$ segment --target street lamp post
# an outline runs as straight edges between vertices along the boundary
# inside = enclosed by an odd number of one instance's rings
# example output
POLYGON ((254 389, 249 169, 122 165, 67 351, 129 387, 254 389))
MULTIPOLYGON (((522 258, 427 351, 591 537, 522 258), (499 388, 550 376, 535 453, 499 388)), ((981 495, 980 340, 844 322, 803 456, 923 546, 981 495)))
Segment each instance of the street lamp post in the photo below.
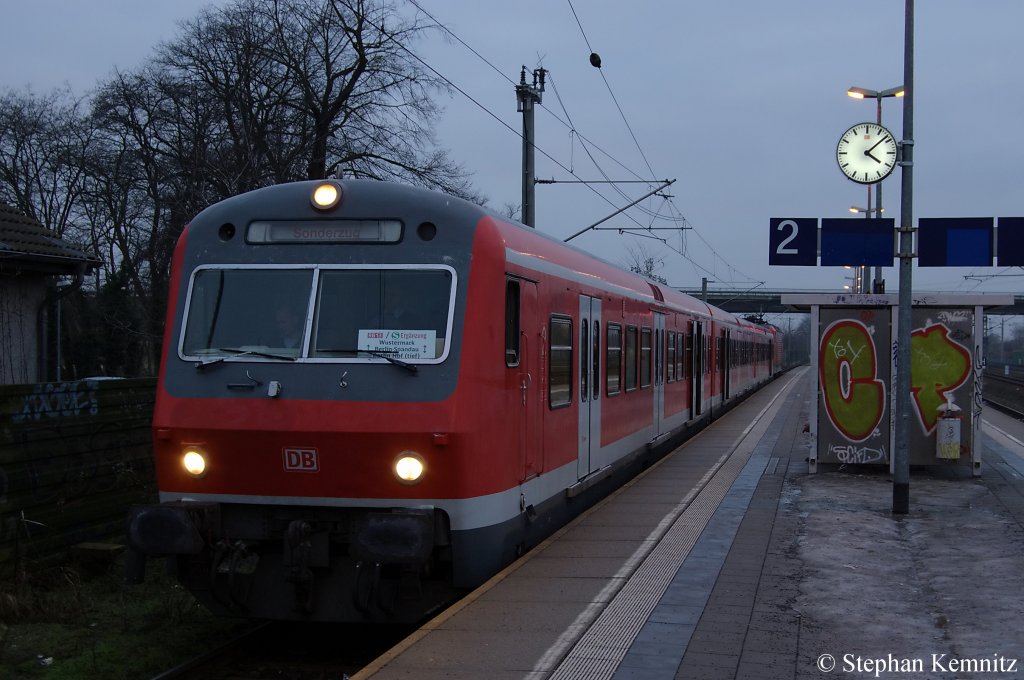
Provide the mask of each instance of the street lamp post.
MULTIPOLYGON (((883 292, 878 282, 880 278, 880 267, 876 267, 876 282, 871 290, 867 285, 871 278, 871 271, 869 266, 864 265, 857 268, 860 279, 860 288, 851 292, 868 293, 879 293, 883 292)), ((863 213, 868 220, 872 217, 871 196, 871 185, 868 185, 868 204, 867 208, 852 206, 848 209, 850 213, 857 214, 863 213)), ((877 217, 880 217, 883 209, 879 208, 877 212, 877 217)))
MULTIPOLYGON (((902 97, 906 93, 903 85, 879 91, 854 86, 849 88, 847 92, 848 96, 858 99, 874 98, 877 103, 877 110, 876 120, 877 124, 882 125, 882 99, 888 97, 902 97)), ((876 266, 874 272, 872 292, 877 293, 884 292, 884 282, 882 278, 882 266, 876 266)), ((882 210, 882 182, 877 182, 877 194, 875 198, 875 205, 876 217, 880 218, 882 210)), ((872 198, 872 185, 868 183, 867 188, 868 196, 866 217, 870 217, 872 198)))
POLYGON ((914 148, 913 127, 914 73, 914 0, 905 0, 904 81, 907 92, 903 107, 903 133, 901 168, 901 214, 899 232, 899 287, 897 345, 897 388, 895 403, 895 442, 892 467, 893 473, 893 514, 903 515, 909 513, 909 495, 910 485, 909 472, 911 413, 911 353, 910 348, 912 316, 913 211, 913 152, 914 148))
POLYGON ((863 292, 862 287, 862 279, 863 267, 859 266, 856 267, 845 264, 844 268, 849 275, 844 277, 844 281, 848 281, 851 282, 842 286, 843 289, 855 294, 863 292))

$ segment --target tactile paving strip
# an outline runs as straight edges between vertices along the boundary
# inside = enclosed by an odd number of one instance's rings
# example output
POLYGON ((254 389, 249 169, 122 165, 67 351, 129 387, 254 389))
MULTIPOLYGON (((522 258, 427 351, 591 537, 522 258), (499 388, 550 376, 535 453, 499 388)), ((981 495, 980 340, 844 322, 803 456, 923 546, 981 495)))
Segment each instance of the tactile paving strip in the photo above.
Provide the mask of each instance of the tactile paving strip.
MULTIPOLYGON (((551 676, 552 680, 598 679, 611 678, 632 643, 697 541, 705 527, 741 471, 749 460, 757 442, 781 403, 779 397, 787 393, 791 380, 770 402, 732 448, 708 474, 710 480, 694 489, 680 504, 680 511, 661 539, 649 552, 613 600, 599 613, 595 613, 596 619, 569 650, 551 676)), ((661 470, 672 465, 672 461, 666 461, 661 470)), ((559 653, 557 644, 550 652, 559 653)), ((543 670, 545 665, 542 659, 539 670, 543 670)))

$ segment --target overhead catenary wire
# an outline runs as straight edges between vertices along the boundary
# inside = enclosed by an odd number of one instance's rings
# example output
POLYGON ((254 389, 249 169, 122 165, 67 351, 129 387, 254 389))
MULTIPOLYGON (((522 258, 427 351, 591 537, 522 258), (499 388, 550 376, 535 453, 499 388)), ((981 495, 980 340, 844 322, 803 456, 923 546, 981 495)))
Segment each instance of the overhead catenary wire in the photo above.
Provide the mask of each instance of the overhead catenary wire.
MULTIPOLYGON (((518 137, 522 139, 522 134, 511 126, 456 84, 398 41, 394 41, 396 45, 456 90, 518 137)), ((506 75, 502 73, 492 64, 428 12, 415 0, 410 0, 411 4, 421 11, 445 31, 500 74, 507 80, 515 86, 515 82, 506 75)), ((534 143, 534 149, 550 160, 563 170, 583 183, 596 195, 613 207, 619 208, 614 202, 589 185, 579 177, 576 173, 534 143)), ((641 228, 644 226, 631 216, 626 216, 633 221, 641 228)), ((383 27, 376 27, 383 33, 383 27)))
MULTIPOLYGON (((577 137, 579 137, 581 146, 590 160, 603 178, 605 183, 611 184, 613 189, 625 200, 632 201, 630 197, 617 186, 619 182, 611 179, 594 157, 586 143, 576 130, 575 125, 561 97, 553 74, 548 72, 548 80, 552 89, 572 132, 576 132, 577 137)), ((641 206, 637 206, 637 208, 648 215, 652 214, 650 210, 641 206)), ((641 181, 645 181, 650 185, 658 184, 659 180, 645 180, 640 178, 641 181)), ((633 221, 643 228, 637 220, 633 221)))
MULTIPOLYGON (((685 243, 685 230, 692 230, 711 251, 716 262, 721 261, 731 273, 738 274, 748 281, 757 281, 728 263, 698 232, 679 211, 670 198, 664 201, 678 217, 663 217, 646 208, 638 208, 643 212, 656 219, 665 219, 684 225, 680 228, 683 234, 679 250, 673 247, 660 237, 651 235, 691 263, 695 268, 714 276, 719 276, 716 272, 708 269, 689 255, 685 243)), ((520 139, 523 135, 471 95, 416 54, 396 40, 395 44, 430 71, 520 139)), ((563 120, 547 107, 541 105, 542 110, 546 111, 576 135, 601 174, 614 186, 614 182, 610 180, 590 153, 589 148, 595 149, 637 179, 647 182, 640 174, 631 169, 614 156, 584 136, 569 122, 563 120), (590 146, 584 146, 584 142, 590 146)), ((513 80, 423 7, 418 0, 409 0, 412 5, 430 19, 437 26, 512 85, 517 84, 513 80)), ((578 175, 574 168, 570 168, 534 143, 534 148, 558 167, 587 187, 593 193, 610 206, 619 209, 618 205, 578 175)), ((628 122, 611 89, 609 84, 605 78, 605 84, 646 164, 653 178, 654 173, 628 122)), ((636 224, 638 229, 650 231, 632 215, 626 214, 626 217, 636 224)), ((589 45, 589 41, 584 33, 584 41, 589 45)), ((623 193, 616 189, 625 198, 629 198, 623 193)), ((383 27, 376 27, 383 32, 383 27)), ((653 185, 657 180, 649 182, 653 185)))
MULTIPOLYGON (((617 158, 608 152, 578 131, 571 121, 564 120, 558 116, 555 112, 541 103, 540 108, 546 112, 570 131, 570 141, 574 134, 580 141, 581 145, 588 144, 594 149, 602 154, 632 176, 649 184, 654 184, 658 180, 649 180, 645 179, 637 172, 627 166, 617 158)), ((449 28, 421 5, 417 0, 409 0, 412 5, 429 18, 439 28, 445 32, 479 59, 501 77, 514 86, 517 85, 515 81, 486 58, 477 50, 456 34, 449 28)), ((643 206, 638 206, 637 209, 649 215, 654 214, 643 206)), ((600 169, 600 166, 587 149, 588 155, 593 163, 600 169)), ((624 200, 631 200, 624 192, 616 190, 624 200)), ((602 173, 608 183, 621 183, 618 181, 609 180, 607 174, 602 173)), ((568 171, 574 176, 576 176, 573 172, 573 164, 571 161, 568 171)), ((561 104, 560 98, 556 90, 555 94, 561 104)), ((488 111, 489 115, 496 116, 492 112, 488 111)), ((558 165, 564 169, 566 169, 564 165, 560 164, 558 165)), ((586 181, 581 180, 580 183, 587 184, 586 181)), ((540 149, 535 144, 533 148, 540 149)), ((565 112, 565 108, 562 104, 563 112, 565 112)), ((643 152, 641 148, 641 154, 643 157, 643 152)), ((673 218, 662 218, 670 220, 673 218)), ((542 151, 544 155, 550 157, 542 151)), ((550 72, 548 77, 551 78, 550 72)), ((612 205, 615 203, 608 202, 612 205)), ((566 111, 566 119, 568 115, 566 111)), ((635 135, 634 142, 636 142, 635 135)), ((646 156, 644 158, 646 162, 646 156)))
MULTIPOLYGON (((599 57, 595 59, 596 52, 591 44, 577 12, 574 7, 571 0, 566 0, 576 22, 587 48, 591 54, 591 64, 598 68, 603 82, 646 166, 652 178, 656 176, 647 157, 634 132, 601 66, 601 61, 599 57)), ((757 280, 744 274, 734 267, 718 254, 706 239, 694 230, 703 243, 707 246, 712 253, 728 267, 730 272, 739 273, 752 282, 757 280)), ((679 252, 686 259, 691 259, 685 254, 683 246, 679 252)), ((707 271, 700 263, 692 262, 696 266, 707 271)), ((689 223, 680 215, 685 226, 689 223)), ((671 200, 666 200, 667 203, 672 204, 671 200)), ((652 212, 644 210, 649 214, 652 212)), ((683 238, 685 241, 685 230, 683 238)))
MULTIPOLYGON (((626 117, 624 112, 617 99, 600 65, 600 59, 595 65, 598 69, 602 79, 632 139, 645 163, 648 170, 652 178, 656 176, 643 150, 626 117)), ((588 49, 592 55, 596 53, 591 46, 588 38, 571 0, 566 0, 579 28, 588 49)))
MULTIPOLYGON (((515 86, 516 82, 455 33, 428 11, 416 0, 408 0, 411 4, 433 21, 435 25, 445 32, 489 67, 499 76, 515 86)), ((591 147, 605 156, 625 171, 638 179, 653 184, 658 180, 646 180, 638 173, 627 166, 614 156, 576 130, 572 123, 559 117, 555 112, 541 103, 539 107, 550 115, 557 121, 570 130, 570 134, 575 134, 581 141, 581 145, 584 141, 591 147)))

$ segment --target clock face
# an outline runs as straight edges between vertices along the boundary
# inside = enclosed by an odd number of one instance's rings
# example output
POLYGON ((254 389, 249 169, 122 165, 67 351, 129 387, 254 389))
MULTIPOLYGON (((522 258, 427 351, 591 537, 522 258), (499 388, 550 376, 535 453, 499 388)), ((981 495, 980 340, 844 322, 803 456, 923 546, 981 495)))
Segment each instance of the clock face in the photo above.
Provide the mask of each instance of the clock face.
POLYGON ((889 175, 895 167, 897 156, 897 145, 892 133, 883 126, 873 123, 859 123, 848 129, 840 138, 837 148, 837 158, 840 168, 849 179, 862 184, 870 184, 880 181, 889 175))

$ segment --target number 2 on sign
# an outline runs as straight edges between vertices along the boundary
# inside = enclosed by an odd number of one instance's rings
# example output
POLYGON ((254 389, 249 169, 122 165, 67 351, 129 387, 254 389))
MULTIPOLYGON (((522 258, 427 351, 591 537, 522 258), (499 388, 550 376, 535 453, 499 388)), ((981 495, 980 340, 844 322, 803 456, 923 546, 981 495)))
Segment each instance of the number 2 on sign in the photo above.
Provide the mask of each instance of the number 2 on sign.
POLYGON ((777 225, 776 229, 781 232, 788 226, 791 230, 789 235, 782 240, 778 245, 776 249, 776 254, 781 255, 799 255, 798 249, 787 247, 797 236, 799 232, 799 226, 795 220, 785 220, 777 225))

